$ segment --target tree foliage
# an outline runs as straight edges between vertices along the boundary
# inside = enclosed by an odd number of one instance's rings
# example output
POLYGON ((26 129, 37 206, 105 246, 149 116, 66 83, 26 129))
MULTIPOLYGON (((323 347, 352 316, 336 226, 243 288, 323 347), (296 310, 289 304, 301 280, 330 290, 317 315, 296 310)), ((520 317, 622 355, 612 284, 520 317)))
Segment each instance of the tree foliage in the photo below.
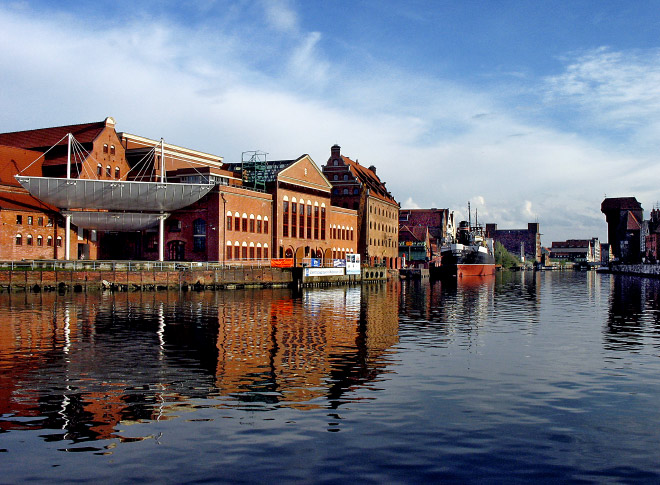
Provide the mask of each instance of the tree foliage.
POLYGON ((501 265, 503 269, 504 268, 512 268, 519 267, 521 264, 520 260, 506 249, 501 243, 496 241, 494 244, 494 251, 495 261, 497 265, 501 265))

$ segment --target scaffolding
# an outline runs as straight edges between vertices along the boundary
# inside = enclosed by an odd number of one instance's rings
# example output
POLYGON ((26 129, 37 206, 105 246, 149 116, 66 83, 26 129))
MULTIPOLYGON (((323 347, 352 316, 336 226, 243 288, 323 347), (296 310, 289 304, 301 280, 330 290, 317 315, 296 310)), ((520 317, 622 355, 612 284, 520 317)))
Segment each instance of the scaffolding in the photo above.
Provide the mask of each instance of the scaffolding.
POLYGON ((269 169, 267 161, 267 153, 260 151, 247 151, 242 153, 241 169, 243 186, 258 190, 265 191, 266 184, 269 180, 269 169))

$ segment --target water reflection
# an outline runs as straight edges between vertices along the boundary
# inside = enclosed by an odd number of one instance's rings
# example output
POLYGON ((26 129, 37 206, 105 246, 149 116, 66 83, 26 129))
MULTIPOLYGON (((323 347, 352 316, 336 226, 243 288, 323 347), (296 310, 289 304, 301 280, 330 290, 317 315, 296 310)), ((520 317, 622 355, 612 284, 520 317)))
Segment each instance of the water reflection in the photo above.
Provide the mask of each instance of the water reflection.
POLYGON ((351 400, 351 391, 374 384, 387 372, 388 353, 398 338, 398 286, 394 284, 309 290, 296 297, 284 289, 193 293, 126 293, 91 295, 77 294, 63 297, 52 294, 1 294, 0 302, 0 432, 33 429, 50 430, 42 436, 47 441, 67 440, 72 443, 113 438, 133 440, 117 435, 118 424, 170 419, 203 405, 266 411, 281 406, 334 409, 351 400))
MULTIPOLYGON (((606 329, 604 333, 605 347, 612 350, 640 351, 649 337, 656 339, 660 336, 660 282, 654 279, 617 275, 610 276, 609 298, 609 311, 606 329)), ((655 342, 656 347, 659 342, 655 342)))

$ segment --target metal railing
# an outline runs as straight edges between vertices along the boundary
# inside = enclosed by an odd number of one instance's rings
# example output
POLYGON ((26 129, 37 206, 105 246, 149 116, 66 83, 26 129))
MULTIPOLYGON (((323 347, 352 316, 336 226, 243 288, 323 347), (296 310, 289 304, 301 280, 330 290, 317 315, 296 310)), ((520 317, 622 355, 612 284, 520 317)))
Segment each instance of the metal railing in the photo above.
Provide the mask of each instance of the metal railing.
POLYGON ((164 261, 166 262, 155 261, 81 260, 33 260, 11 261, 0 261, 0 271, 4 270, 59 271, 174 271, 197 270, 209 270, 239 268, 263 268, 271 266, 270 259, 234 259, 222 262, 164 261))

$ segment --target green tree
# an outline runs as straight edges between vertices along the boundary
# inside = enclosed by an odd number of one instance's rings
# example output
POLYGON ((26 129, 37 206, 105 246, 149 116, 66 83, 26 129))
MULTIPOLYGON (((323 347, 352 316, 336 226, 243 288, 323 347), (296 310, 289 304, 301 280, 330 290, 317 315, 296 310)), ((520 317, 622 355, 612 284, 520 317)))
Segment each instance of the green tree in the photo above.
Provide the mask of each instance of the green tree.
POLYGON ((519 259, 508 251, 504 247, 501 243, 496 241, 494 244, 494 252, 495 260, 496 264, 500 265, 504 268, 514 268, 518 267, 522 264, 519 259))

